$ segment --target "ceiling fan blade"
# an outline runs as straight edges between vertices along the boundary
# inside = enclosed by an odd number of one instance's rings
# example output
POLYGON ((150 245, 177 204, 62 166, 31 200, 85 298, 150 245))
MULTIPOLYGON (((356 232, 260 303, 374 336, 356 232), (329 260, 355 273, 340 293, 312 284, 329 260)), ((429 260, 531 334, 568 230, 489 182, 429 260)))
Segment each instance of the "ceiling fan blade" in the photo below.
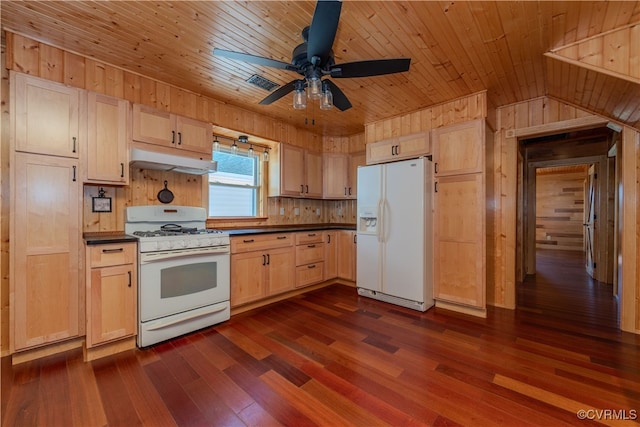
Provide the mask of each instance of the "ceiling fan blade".
POLYGON ((333 103, 339 110, 344 111, 352 107, 352 105, 346 96, 337 85, 330 80, 327 80, 322 81, 328 84, 333 96, 333 103))
POLYGON ((341 1, 329 0, 318 0, 314 12, 311 24, 309 30, 307 45, 307 60, 313 65, 321 67, 326 63, 330 56, 333 43, 335 38, 342 5, 341 1))
POLYGON ((214 48, 213 51, 213 55, 227 58, 235 60, 247 62, 259 65, 292 71, 297 71, 297 68, 291 64, 280 61, 258 56, 237 52, 214 48))
POLYGON ((372 60, 352 62, 341 64, 336 64, 330 68, 330 75, 334 78, 342 78, 365 77, 383 75, 409 71, 411 58, 398 58, 396 59, 390 59, 372 60))
POLYGON ((276 101, 281 98, 290 93, 295 89, 295 85, 298 80, 294 80, 282 86, 263 99, 259 104, 264 105, 268 105, 276 101))

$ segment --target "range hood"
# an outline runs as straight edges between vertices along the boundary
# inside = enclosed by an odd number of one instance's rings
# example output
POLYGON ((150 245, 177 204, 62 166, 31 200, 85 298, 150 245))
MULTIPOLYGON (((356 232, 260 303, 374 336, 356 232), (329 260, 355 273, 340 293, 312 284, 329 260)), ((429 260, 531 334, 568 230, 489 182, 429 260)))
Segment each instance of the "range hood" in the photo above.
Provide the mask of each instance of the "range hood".
POLYGON ((200 175, 216 172, 217 162, 210 160, 204 160, 183 156, 163 153, 135 148, 131 148, 131 156, 130 165, 139 168, 179 172, 187 174, 200 175))

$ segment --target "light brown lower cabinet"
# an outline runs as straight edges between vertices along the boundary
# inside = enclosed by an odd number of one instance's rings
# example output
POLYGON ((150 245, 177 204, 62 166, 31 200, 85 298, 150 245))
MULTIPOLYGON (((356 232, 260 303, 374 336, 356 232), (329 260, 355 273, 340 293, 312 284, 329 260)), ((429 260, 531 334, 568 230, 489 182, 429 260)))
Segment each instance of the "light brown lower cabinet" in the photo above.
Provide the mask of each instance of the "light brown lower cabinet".
POLYGON ((115 243, 92 245, 86 245, 87 276, 86 281, 87 290, 86 299, 87 328, 86 335, 86 346, 90 348, 116 340, 136 335, 137 327, 137 249, 136 242, 130 243, 115 243))
POLYGON ((324 247, 324 276, 325 280, 335 279, 338 275, 338 230, 324 231, 324 238, 325 242, 324 247))
POLYGON ((231 307, 235 307, 294 289, 295 280, 295 253, 293 243, 294 239, 292 234, 288 233, 231 237, 231 294, 230 299, 231 307))
POLYGON ((337 273, 339 278, 345 279, 351 281, 356 281, 356 252, 357 236, 355 231, 347 230, 340 230, 338 233, 338 260, 337 273))
POLYGON ((312 231, 296 233, 296 287, 303 287, 318 283, 324 280, 324 235, 322 231, 312 231))

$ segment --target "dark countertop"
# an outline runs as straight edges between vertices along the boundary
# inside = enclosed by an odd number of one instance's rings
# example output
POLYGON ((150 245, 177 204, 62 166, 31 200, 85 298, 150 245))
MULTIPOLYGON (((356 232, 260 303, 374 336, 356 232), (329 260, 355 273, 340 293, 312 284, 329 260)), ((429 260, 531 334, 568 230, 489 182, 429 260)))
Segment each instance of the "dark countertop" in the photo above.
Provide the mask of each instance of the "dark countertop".
POLYGON ((138 240, 136 236, 128 235, 123 232, 87 232, 83 234, 83 238, 87 245, 94 245, 116 243, 137 242, 138 240))
POLYGON ((257 234, 282 233, 287 232, 298 232, 324 230, 356 230, 355 224, 309 224, 307 225, 303 224, 301 225, 279 226, 244 228, 232 229, 222 229, 231 236, 235 236, 257 234))

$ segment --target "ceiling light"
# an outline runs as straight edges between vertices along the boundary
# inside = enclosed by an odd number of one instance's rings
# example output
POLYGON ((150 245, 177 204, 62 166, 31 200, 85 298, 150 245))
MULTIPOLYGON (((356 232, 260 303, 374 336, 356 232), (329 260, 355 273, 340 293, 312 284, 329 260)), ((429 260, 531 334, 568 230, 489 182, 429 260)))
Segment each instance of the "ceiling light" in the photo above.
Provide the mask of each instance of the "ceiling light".
POLYGON ((248 150, 247 153, 248 157, 253 157, 254 155, 254 149, 252 145, 251 145, 248 150))
POLYGON ((231 146, 232 153, 235 155, 238 153, 238 146, 235 140, 231 146))
POLYGON ((238 142, 243 143, 248 143, 248 137, 245 135, 240 135, 238 138, 238 142))
POLYGON ((219 151, 220 147, 220 144, 216 135, 212 145, 212 151, 215 152, 219 151))
POLYGON ((333 95, 329 87, 329 83, 326 80, 322 82, 322 93, 320 101, 320 109, 325 110, 331 109, 333 105, 333 95))
POLYGON ((307 85, 309 89, 309 93, 308 95, 309 99, 315 100, 320 99, 322 90, 322 82, 318 76, 310 76, 307 80, 307 85))
POLYGON ((265 148, 263 154, 263 160, 266 162, 270 161, 269 160, 269 153, 267 148, 265 148))
POLYGON ((295 85, 293 96, 293 109, 306 109, 306 101, 305 84, 304 80, 296 80, 295 85))

